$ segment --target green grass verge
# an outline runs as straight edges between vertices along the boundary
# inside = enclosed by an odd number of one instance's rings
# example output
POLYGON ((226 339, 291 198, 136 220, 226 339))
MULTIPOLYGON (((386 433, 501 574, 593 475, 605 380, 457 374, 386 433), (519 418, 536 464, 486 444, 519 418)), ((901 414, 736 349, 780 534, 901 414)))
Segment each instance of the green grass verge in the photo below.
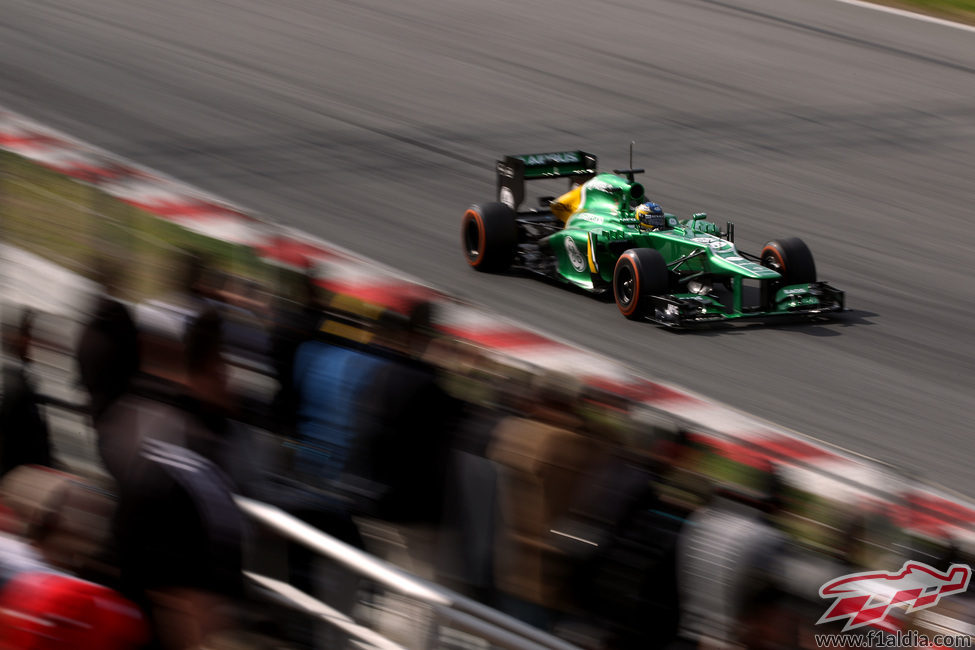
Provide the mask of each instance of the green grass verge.
POLYGON ((946 19, 975 25, 975 0, 870 0, 875 3, 925 14, 946 19))
POLYGON ((92 279, 99 263, 108 262, 119 270, 119 289, 124 297, 134 300, 144 299, 173 289, 179 251, 193 251, 207 258, 215 268, 241 276, 264 280, 269 270, 249 247, 232 244, 197 234, 116 199, 94 187, 80 183, 8 152, 0 151, 0 240, 51 260, 72 271, 92 279))

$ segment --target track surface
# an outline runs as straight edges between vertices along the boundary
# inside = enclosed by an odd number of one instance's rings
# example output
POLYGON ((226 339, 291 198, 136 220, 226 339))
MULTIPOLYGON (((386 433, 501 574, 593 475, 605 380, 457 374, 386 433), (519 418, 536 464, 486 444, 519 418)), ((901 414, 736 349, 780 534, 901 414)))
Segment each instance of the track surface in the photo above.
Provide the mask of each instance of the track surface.
POLYGON ((975 494, 971 414, 975 392, 975 290, 969 269, 975 252, 971 207, 975 204, 975 34, 824 0, 660 0, 577 3, 450 0, 281 1, 0 0, 0 102, 84 139, 403 270, 446 290, 625 362, 644 374, 680 385, 804 433, 889 462, 963 493, 975 494), (800 235, 815 253, 820 277, 847 291, 852 313, 833 323, 677 334, 622 319, 613 305, 529 279, 485 276, 468 270, 459 251, 458 219, 469 203, 492 198, 494 157, 506 153, 581 148, 598 154, 604 170, 624 165, 631 138, 650 194, 672 213, 706 210, 718 221, 735 220, 740 247, 753 252, 772 237, 800 235))

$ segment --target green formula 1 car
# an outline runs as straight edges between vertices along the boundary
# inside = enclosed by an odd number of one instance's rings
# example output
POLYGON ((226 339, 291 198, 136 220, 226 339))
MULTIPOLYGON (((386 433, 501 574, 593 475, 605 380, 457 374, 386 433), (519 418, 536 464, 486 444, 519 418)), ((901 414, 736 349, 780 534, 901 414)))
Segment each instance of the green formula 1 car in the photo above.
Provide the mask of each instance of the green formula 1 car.
POLYGON ((686 327, 706 323, 799 316, 812 317, 844 310, 844 293, 817 279, 812 253, 798 237, 769 241, 758 256, 739 251, 734 244, 734 226, 729 222, 723 232, 702 213, 681 220, 646 199, 644 187, 634 180, 635 168, 597 174, 597 157, 582 151, 507 156, 497 163, 498 201, 470 206, 462 219, 462 244, 468 263, 477 270, 499 272, 514 268, 545 276, 597 294, 612 292, 620 312, 629 319, 646 319, 670 327, 686 327), (525 181, 568 177, 570 190, 558 197, 541 197, 538 208, 519 209, 525 199, 525 181))

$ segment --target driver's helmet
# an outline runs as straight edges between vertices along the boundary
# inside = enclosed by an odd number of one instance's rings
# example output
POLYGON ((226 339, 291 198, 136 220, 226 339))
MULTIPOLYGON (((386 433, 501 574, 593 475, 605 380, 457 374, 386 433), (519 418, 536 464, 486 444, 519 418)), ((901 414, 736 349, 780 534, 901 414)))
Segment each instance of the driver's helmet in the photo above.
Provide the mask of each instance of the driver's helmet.
POLYGON ((635 217, 645 226, 655 229, 664 227, 666 223, 665 215, 661 207, 653 201, 646 201, 635 208, 635 217))

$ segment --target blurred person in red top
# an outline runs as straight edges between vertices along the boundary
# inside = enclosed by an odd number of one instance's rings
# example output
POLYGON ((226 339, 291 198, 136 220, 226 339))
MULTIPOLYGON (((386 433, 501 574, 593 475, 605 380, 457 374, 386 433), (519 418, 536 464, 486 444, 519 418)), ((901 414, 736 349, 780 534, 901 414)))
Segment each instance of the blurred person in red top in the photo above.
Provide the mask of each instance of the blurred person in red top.
POLYGON ((148 639, 148 630, 139 609, 132 603, 106 587, 66 575, 53 573, 22 573, 9 582, 0 593, 0 650, 126 650, 140 648, 148 639))
POLYGON ((4 477, 0 490, 6 510, 2 526, 11 534, 0 534, 0 650, 26 649, 63 650, 83 648, 122 650, 140 647, 149 640, 148 626, 138 607, 110 588, 92 581, 110 579, 110 573, 101 562, 111 500, 76 476, 35 466, 23 466, 4 477), (23 538, 13 535, 17 531, 23 532, 23 538))

